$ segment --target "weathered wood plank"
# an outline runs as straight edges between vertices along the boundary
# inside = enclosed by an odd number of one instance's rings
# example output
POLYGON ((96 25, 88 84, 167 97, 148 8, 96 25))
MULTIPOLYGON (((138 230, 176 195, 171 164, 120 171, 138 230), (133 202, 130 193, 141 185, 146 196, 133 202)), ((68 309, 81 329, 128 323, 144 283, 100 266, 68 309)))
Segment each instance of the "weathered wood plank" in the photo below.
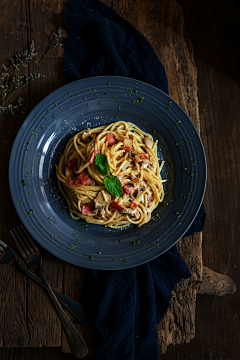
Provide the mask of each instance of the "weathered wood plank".
MULTIPOLYGON (((46 292, 39 288, 39 285, 31 281, 28 288, 28 318, 29 328, 31 335, 29 347, 56 347, 61 346, 61 323, 59 317, 46 292)), ((63 20, 64 2, 54 1, 49 2, 45 1, 37 1, 33 2, 28 2, 27 30, 29 43, 34 39, 38 53, 42 55, 46 53, 53 40, 53 31, 56 32, 59 26, 63 26, 63 20)), ((56 49, 53 50, 37 69, 35 63, 30 63, 29 72, 39 72, 45 75, 45 78, 41 80, 41 84, 38 82, 31 83, 29 89, 30 106, 33 107, 51 92, 64 85, 65 82, 63 72, 63 49, 56 49)), ((53 256, 43 249, 41 249, 43 259, 43 267, 44 273, 49 284, 58 290, 62 292, 63 274, 63 262, 53 256)), ((39 55, 38 59, 42 58, 39 55)))
POLYGON ((26 318, 27 309, 26 308, 26 303, 27 285, 25 277, 16 269, 12 266, 6 265, 2 266, 1 273, 1 277, 0 284, 2 297, 1 301, 0 314, 0 347, 23 347, 28 345, 29 337, 29 333, 26 318))
POLYGON ((201 249, 202 241, 202 233, 197 233, 196 235, 185 238, 179 241, 178 246, 181 255, 188 265, 192 275, 193 276, 189 279, 181 281, 175 288, 171 305, 164 319, 158 326, 159 352, 162 354, 166 353, 168 345, 172 344, 174 345, 183 343, 187 343, 195 337, 195 316, 196 306, 197 286, 197 282, 201 281, 202 277, 202 253, 201 249))
MULTIPOLYGON (((44 360, 42 359, 51 360, 76 360, 76 357, 72 354, 68 354, 62 353, 61 348, 0 348, 0 359, 3 360, 44 360)), ((93 360, 93 358, 91 354, 90 354, 85 357, 84 356, 84 360, 93 360)))
POLYGON ((25 349, 23 348, 0 348, 0 359, 3 360, 25 360, 25 355, 24 357, 25 349))
POLYGON ((203 267, 203 273, 202 280, 199 284, 199 287, 197 293, 201 294, 222 296, 227 294, 231 294, 235 293, 237 289, 236 285, 233 281, 228 275, 216 273, 216 272, 206 267, 203 267))
MULTIPOLYGON (((0 346, 61 346, 61 325, 58 317, 47 295, 38 285, 12 269, 14 276, 10 282, 10 273, 6 273, 6 267, 0 266, 0 278, 4 278, 4 283, 12 292, 7 305, 0 309, 1 318, 3 309, 8 320, 1 323, 0 327, 2 336, 0 342, 0 346), (22 334, 21 339, 18 333, 22 334), (29 330, 31 335, 29 340, 29 330)), ((2 22, 6 22, 2 32, 3 38, 0 45, 1 51, 1 61, 3 62, 8 58, 27 49, 33 39, 37 47, 37 51, 42 54, 47 50, 53 38, 52 31, 56 31, 59 25, 63 23, 63 15, 55 10, 63 11, 63 7, 59 8, 59 2, 51 3, 54 23, 49 26, 49 4, 45 4, 42 8, 39 3, 30 3, 25 1, 12 3, 10 10, 6 1, 1 8, 2 22)), ((40 72, 46 75, 44 79, 24 88, 18 95, 24 99, 24 104, 22 108, 23 114, 19 111, 15 117, 11 118, 9 116, 1 117, 0 145, 1 155, 1 168, 6 167, 14 138, 25 117, 36 104, 51 92, 64 84, 64 76, 60 77, 59 65, 62 70, 63 60, 63 49, 55 49, 41 65, 41 69, 36 69, 34 63, 29 65, 29 72, 40 72)), ((19 221, 10 198, 8 183, 2 180, 0 192, 1 204, 6 204, 0 207, 0 223, 1 229, 8 230, 16 225, 19 221), (9 214, 13 215, 9 219, 9 214)), ((43 264, 44 272, 51 285, 61 291, 63 263, 42 249, 41 250, 44 260, 43 264)), ((4 303, 8 292, 0 292, 0 303, 4 303)))
MULTIPOLYGON (((27 279, 12 267, 0 264, 0 346, 27 346, 29 338, 26 313, 27 279)), ((14 117, 8 115, 0 117, 0 154, 1 181, 0 192, 0 237, 12 246, 12 240, 7 238, 5 233, 9 233, 9 229, 17 224, 18 218, 11 200, 7 178, 7 171, 10 152, 13 141, 20 126, 23 119, 19 116, 14 117)), ((27 48, 27 35, 25 31, 26 17, 26 10, 25 1, 21 1, 13 0, 10 7, 8 1, 1 2, 1 19, 0 66, 4 63, 9 67, 8 59, 16 54, 20 53, 27 48)), ((28 102, 27 89, 23 89, 21 93, 22 98, 27 98, 21 110, 26 112, 28 108, 28 102)))
MULTIPOLYGON (((240 150, 239 136, 240 90, 239 86, 240 74, 239 68, 240 48, 237 38, 240 26, 239 18, 240 6, 239 1, 210 1, 204 0, 192 6, 188 0, 178 0, 183 7, 187 30, 193 41, 195 62, 198 70, 198 81, 202 140, 205 148, 208 170, 208 177, 205 202, 208 217, 204 231, 203 256, 203 264, 208 267, 231 277, 239 290, 240 285, 239 268, 239 245, 240 239, 239 222, 240 212, 239 191, 240 168, 239 164, 240 150), (215 11, 216 7, 220 10, 215 11)), ((238 291, 230 296, 216 297, 199 295, 197 303, 195 351, 198 355, 197 359, 240 359, 240 352, 239 348, 240 338, 239 326, 240 322, 240 292, 238 291)))
MULTIPOLYGON (((72 265, 68 263, 64 263, 64 294, 74 299, 74 300, 79 301, 81 294, 82 288, 81 286, 83 281, 85 269, 72 265)), ((85 341, 89 349, 90 354, 92 351, 92 335, 90 327, 87 325, 79 325, 78 321, 68 312, 67 313, 74 325, 79 331, 81 335, 85 341)), ((63 329, 62 344, 62 351, 65 353, 72 352, 70 347, 64 330, 63 329)))
MULTIPOLYGON (((58 315, 46 291, 33 281, 29 280, 28 287, 28 324, 30 335, 29 347, 57 347, 61 346, 61 323, 58 315)), ((47 251, 39 247, 44 260, 43 261, 43 271, 47 280, 51 286, 60 291, 62 291, 62 261, 48 254, 47 251)))

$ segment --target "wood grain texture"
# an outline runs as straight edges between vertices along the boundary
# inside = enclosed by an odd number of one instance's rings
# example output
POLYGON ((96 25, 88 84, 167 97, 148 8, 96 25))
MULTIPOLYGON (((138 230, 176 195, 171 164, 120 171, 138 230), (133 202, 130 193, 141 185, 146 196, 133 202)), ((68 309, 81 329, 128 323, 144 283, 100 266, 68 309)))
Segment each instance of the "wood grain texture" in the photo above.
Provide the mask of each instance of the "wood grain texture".
MULTIPOLYGON (((27 346, 29 339, 29 334, 26 313, 27 315, 27 286, 28 282, 26 278, 13 268, 0 264, 0 346, 27 346)), ((10 152, 13 141, 22 122, 17 116, 14 121, 12 117, 8 115, 0 118, 0 162, 1 174, 0 197, 0 238, 13 244, 6 234, 9 233, 9 229, 17 224, 18 220, 14 207, 10 199, 7 171, 10 152)), ((14 55, 23 51, 28 46, 27 35, 24 29, 26 22, 26 12, 25 1, 17 1, 12 1, 12 6, 9 8, 9 2, 5 1, 1 1, 1 20, 0 62, 1 64, 14 55)), ((25 105, 22 107, 22 111, 27 111, 29 103, 26 88, 22 92, 22 97, 26 97, 25 105)))
MULTIPOLYGON (((47 294, 35 283, 13 269, 7 272, 7 267, 0 266, 0 278, 7 291, 0 292, 0 303, 6 303, 5 307, 0 309, 1 319, 3 310, 6 321, 0 324, 1 333, 5 335, 0 337, 0 346, 27 346, 36 347, 45 346, 52 347, 61 345, 61 323, 47 294), (7 303, 5 298, 10 295, 9 299, 7 303), (13 279, 9 277, 12 271, 13 279)), ((13 2, 9 8, 9 3, 4 1, 1 10, 1 19, 6 21, 6 25, 3 29, 1 46, 1 64, 13 55, 23 51, 29 47, 33 39, 39 54, 38 61, 48 49, 53 39, 53 33, 63 22, 64 1, 60 7, 57 1, 43 4, 38 1, 32 2, 25 1, 13 2)), ((1 117, 0 124, 0 131, 1 141, 0 145, 1 155, 0 160, 2 170, 8 162, 12 144, 18 130, 26 116, 37 103, 50 93, 66 83, 62 72, 63 62, 63 49, 55 49, 37 69, 33 61, 26 69, 26 73, 41 73, 46 77, 25 87, 18 95, 24 99, 24 105, 13 118, 8 115, 1 117)), ((0 210, 0 229, 6 232, 20 222, 11 200, 7 181, 2 178, 0 190, 1 205, 0 210)), ((52 286, 61 291, 63 279, 63 262, 59 260, 40 247, 40 251, 44 259, 43 268, 46 278, 52 286)))
MULTIPOLYGON (((56 347, 61 346, 61 323, 56 311, 49 298, 46 292, 39 289, 39 285, 31 281, 28 288, 28 322, 31 335, 29 345, 29 347, 56 347)), ((26 28, 29 44, 33 39, 40 54, 45 54, 53 41, 53 31, 56 32, 59 26, 63 25, 63 20, 64 2, 51 1, 51 3, 35 1, 28 2, 26 28)), ((29 87, 29 98, 31 109, 42 99, 65 83, 63 72, 59 70, 63 68, 63 49, 56 49, 49 54, 46 60, 37 68, 34 63, 30 63, 29 72, 39 72, 45 75, 45 79, 41 80, 41 87, 38 81, 31 83, 29 87)), ((39 249, 43 257, 43 270, 46 278, 50 285, 60 291, 62 291, 63 275, 63 262, 53 256, 43 249, 39 249)))
MULTIPOLYGON (((61 323, 58 315, 46 291, 33 281, 29 280, 28 293, 28 324, 30 335, 29 347, 55 347, 61 346, 61 323)), ((44 260, 43 263, 43 271, 47 280, 50 285, 59 291, 62 291, 62 261, 48 254, 46 250, 40 249, 42 255, 44 260)))
MULTIPOLYGON (((30 283, 28 294, 28 310, 29 328, 31 332, 30 347, 56 347, 61 346, 61 322, 46 292, 39 290, 39 286, 33 282, 30 283)), ((51 2, 43 1, 28 1, 27 31, 29 43, 32 39, 35 41, 39 54, 45 54, 51 45, 53 38, 53 32, 57 31, 58 27, 64 25, 63 15, 65 7, 65 1, 60 1, 52 0, 51 2)), ((33 72, 37 71, 45 75, 41 85, 37 82, 31 83, 29 89, 29 96, 31 107, 35 106, 45 97, 58 88, 64 85, 65 81, 63 73, 63 62, 64 50, 58 48, 53 50, 37 69, 34 63, 30 63, 29 71, 33 72)), ((62 292, 63 280, 63 262, 52 255, 43 249, 41 251, 44 260, 43 265, 43 269, 47 280, 51 286, 62 292)))
MULTIPOLYGON (((70 354, 62 353, 61 348, 37 348, 39 349, 33 348, 0 348, 0 359, 3 360, 44 360, 42 359, 49 360, 76 360, 76 357, 72 354, 70 354)), ((91 354, 84 357, 84 360, 93 360, 93 358, 91 354)))
POLYGON ((11 266, 6 265, 2 268, 1 275, 0 285, 2 294, 1 298, 0 317, 0 347, 23 347, 28 345, 29 338, 29 334, 27 321, 26 316, 27 312, 26 301, 27 288, 27 284, 24 277, 18 270, 11 266))
POLYGON ((169 309, 165 317, 158 326, 159 350, 160 354, 165 354, 169 345, 173 345, 187 343, 195 337, 195 318, 197 289, 197 283, 202 280, 202 253, 201 249, 202 241, 202 234, 200 233, 193 236, 190 236, 179 241, 178 246, 181 255, 188 265, 192 275, 191 279, 184 280, 177 284, 174 290, 173 298, 169 309))
MULTIPOLYGON (((82 288, 81 286, 83 282, 84 274, 85 269, 66 263, 64 263, 64 294, 72 298, 77 301, 79 301, 81 294, 82 288)), ((92 344, 92 335, 91 328, 87 325, 79 325, 78 321, 67 311, 68 316, 75 326, 79 331, 86 343, 89 349, 89 353, 91 353, 93 345, 92 344)), ((70 347, 64 330, 63 329, 62 342, 62 352, 66 353, 72 352, 70 347)))
POLYGON ((229 294, 233 294, 237 291, 236 285, 233 281, 228 275, 222 274, 217 273, 211 269, 207 268, 208 267, 203 267, 202 281, 200 282, 198 291, 196 291, 200 294, 211 295, 223 296, 229 294))
MULTIPOLYGON (((230 276, 239 290, 240 284, 240 270, 239 263, 240 253, 239 244, 240 240, 239 221, 240 214, 239 189, 240 168, 239 164, 240 148, 239 138, 240 132, 239 124, 240 104, 240 47, 237 34, 240 30, 240 3, 236 1, 202 1, 190 8, 189 2, 185 0, 180 0, 186 21, 186 27, 192 39, 194 46, 195 61, 198 69, 198 82, 202 138, 206 153, 208 169, 208 178, 205 201, 208 218, 204 231, 203 256, 204 265, 218 272, 230 276)), ((227 359, 236 360, 240 358, 240 334, 239 330, 240 314, 240 294, 238 290, 234 295, 221 297, 198 296, 196 322, 197 326, 196 337, 192 345, 197 353, 197 359, 227 359)))

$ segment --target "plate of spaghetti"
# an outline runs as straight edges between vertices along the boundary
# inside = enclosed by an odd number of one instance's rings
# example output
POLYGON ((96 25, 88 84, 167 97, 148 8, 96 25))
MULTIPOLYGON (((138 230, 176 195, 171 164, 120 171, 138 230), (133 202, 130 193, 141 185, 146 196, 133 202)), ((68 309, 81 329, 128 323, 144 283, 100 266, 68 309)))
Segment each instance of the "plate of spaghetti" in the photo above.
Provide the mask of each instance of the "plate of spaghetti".
POLYGON ((28 116, 17 134, 11 153, 9 168, 9 179, 12 198, 20 219, 34 238, 45 248, 56 256, 70 263, 84 267, 98 269, 122 269, 139 265, 153 259, 166 251, 180 239, 191 225, 202 203, 206 184, 206 163, 204 151, 199 135, 192 121, 179 105, 167 95, 158 89, 143 82, 128 78, 107 76, 84 79, 71 83, 55 91, 38 104, 28 116))

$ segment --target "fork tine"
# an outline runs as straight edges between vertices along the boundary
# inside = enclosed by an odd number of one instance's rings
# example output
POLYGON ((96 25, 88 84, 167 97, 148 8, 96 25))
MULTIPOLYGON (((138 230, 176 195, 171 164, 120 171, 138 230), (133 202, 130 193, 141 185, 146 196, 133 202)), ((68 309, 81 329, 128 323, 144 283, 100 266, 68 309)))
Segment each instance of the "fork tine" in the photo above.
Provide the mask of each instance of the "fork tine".
POLYGON ((24 247, 28 249, 30 253, 33 253, 34 251, 33 247, 31 246, 31 242, 29 242, 29 235, 28 237, 26 233, 26 235, 24 234, 23 233, 22 229, 19 228, 21 227, 17 227, 18 233, 19 231, 19 236, 21 237, 22 241, 22 246, 23 244, 26 246, 24 247))
POLYGON ((31 246, 34 251, 39 253, 39 251, 33 240, 22 224, 20 226, 22 230, 27 238, 31 246))
POLYGON ((29 255, 29 253, 27 249, 26 248, 26 253, 25 251, 23 245, 22 247, 22 242, 20 238, 15 229, 14 228, 12 232, 10 229, 10 232, 19 250, 21 254, 24 258, 28 255, 29 255), (13 232, 14 230, 15 234, 13 232))
POLYGON ((0 245, 5 248, 8 246, 4 243, 4 242, 0 240, 0 245))

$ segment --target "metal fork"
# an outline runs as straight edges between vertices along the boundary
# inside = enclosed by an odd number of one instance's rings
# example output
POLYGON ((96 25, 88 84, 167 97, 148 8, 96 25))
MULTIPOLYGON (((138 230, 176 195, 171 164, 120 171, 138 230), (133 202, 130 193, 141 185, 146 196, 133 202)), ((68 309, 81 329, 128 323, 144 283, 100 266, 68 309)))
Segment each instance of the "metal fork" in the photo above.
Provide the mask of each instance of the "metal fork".
MULTIPOLYGON (((5 243, 1 240, 0 241, 0 263, 6 264, 13 265, 29 276, 34 280, 40 285, 43 287, 45 287, 40 279, 31 272, 25 268, 19 263, 17 258, 13 250, 5 243)), ((83 311, 80 303, 77 302, 63 294, 57 291, 56 289, 52 288, 53 291, 55 295, 61 304, 65 306, 68 310, 77 320, 81 321, 83 317, 83 311)))
POLYGON ((15 242, 25 261, 29 266, 34 268, 40 277, 54 304, 65 329, 67 337, 71 346, 73 352, 76 357, 81 358, 87 355, 88 351, 87 345, 82 338, 63 310, 54 294, 46 280, 42 272, 42 258, 38 249, 30 236, 21 224, 20 226, 10 232, 15 242))

